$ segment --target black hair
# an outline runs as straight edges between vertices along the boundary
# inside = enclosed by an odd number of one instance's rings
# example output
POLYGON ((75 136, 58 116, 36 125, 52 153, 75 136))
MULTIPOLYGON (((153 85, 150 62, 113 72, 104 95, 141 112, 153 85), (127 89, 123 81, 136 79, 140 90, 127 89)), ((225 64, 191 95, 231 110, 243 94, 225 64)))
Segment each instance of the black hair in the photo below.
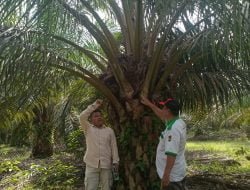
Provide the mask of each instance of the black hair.
POLYGON ((172 101, 168 101, 164 106, 168 108, 174 116, 178 116, 180 111, 181 107, 178 101, 174 100, 170 100, 172 101))

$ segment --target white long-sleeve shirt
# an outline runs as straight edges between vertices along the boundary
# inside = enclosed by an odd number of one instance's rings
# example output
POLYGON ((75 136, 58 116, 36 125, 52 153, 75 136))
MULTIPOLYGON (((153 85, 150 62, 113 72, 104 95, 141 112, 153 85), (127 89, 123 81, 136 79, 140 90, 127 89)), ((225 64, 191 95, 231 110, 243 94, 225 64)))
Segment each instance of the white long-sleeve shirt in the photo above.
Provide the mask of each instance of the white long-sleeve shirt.
POLYGON ((80 115, 79 122, 80 120, 81 129, 84 131, 86 140, 86 144, 87 146, 84 158, 84 162, 89 166, 96 168, 105 168, 109 169, 111 168, 113 163, 118 163, 119 161, 118 151, 116 139, 113 129, 112 129, 108 127, 104 126, 100 128, 96 127, 88 121, 88 119, 90 115, 98 106, 94 102, 93 104, 88 106, 80 115))

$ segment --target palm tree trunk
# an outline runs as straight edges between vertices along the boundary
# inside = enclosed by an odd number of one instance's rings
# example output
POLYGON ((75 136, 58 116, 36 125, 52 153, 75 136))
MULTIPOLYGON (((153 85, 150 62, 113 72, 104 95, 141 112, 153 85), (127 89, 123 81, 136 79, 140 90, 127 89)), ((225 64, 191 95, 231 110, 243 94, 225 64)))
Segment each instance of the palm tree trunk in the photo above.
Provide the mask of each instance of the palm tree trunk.
POLYGON ((52 136, 52 128, 49 124, 43 123, 44 124, 39 124, 35 126, 34 127, 34 134, 32 150, 32 155, 30 155, 34 158, 44 158, 49 157, 53 155, 53 151, 52 136))
POLYGON ((156 123, 155 127, 152 123, 152 118, 149 116, 145 116, 140 120, 127 122, 119 138, 119 145, 120 163, 120 176, 121 180, 115 185, 117 190, 128 189, 134 189, 138 190, 151 189, 149 190, 159 189, 159 183, 160 181, 157 176, 155 165, 155 152, 158 141, 157 131, 159 127, 156 123))
POLYGON ((31 157, 36 158, 44 158, 49 157, 53 155, 53 147, 52 138, 53 128, 51 125, 47 108, 45 108, 41 111, 42 110, 34 110, 35 115, 36 113, 36 118, 33 123, 33 128, 34 126, 33 133, 33 141, 31 157))

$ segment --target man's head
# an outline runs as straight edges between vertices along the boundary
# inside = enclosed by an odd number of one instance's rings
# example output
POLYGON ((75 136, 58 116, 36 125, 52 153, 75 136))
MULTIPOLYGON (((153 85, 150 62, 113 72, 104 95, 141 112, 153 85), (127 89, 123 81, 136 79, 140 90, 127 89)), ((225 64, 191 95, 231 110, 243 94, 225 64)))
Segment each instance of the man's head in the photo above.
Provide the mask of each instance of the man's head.
POLYGON ((178 103, 179 102, 171 98, 167 99, 166 101, 160 102, 159 103, 162 107, 163 105, 163 109, 167 111, 167 115, 170 117, 173 116, 175 117, 179 115, 180 109, 180 104, 178 103))
POLYGON ((93 111, 90 116, 89 119, 90 117, 90 121, 94 126, 99 127, 103 127, 101 126, 105 123, 104 122, 101 111, 98 109, 94 111, 93 111))

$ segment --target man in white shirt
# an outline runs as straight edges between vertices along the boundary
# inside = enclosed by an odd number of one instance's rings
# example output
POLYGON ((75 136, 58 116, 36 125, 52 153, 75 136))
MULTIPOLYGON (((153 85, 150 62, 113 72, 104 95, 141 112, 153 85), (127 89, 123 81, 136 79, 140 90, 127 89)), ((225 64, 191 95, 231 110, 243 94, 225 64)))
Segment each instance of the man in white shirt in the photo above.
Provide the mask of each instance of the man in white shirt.
POLYGON ((87 107, 80 115, 79 122, 80 120, 81 129, 84 131, 86 139, 86 145, 87 147, 84 158, 84 162, 86 163, 85 178, 85 190, 97 190, 100 183, 102 190, 110 190, 112 185, 112 168, 118 172, 118 166, 119 160, 117 144, 116 139, 114 132, 111 128, 104 126, 104 120, 101 113, 98 109, 102 104, 103 101, 98 99, 92 104, 87 107))
POLYGON ((161 185, 162 189, 167 190, 186 190, 185 182, 186 164, 184 153, 185 153, 186 137, 186 125, 184 121, 179 118, 180 105, 177 101, 173 99, 169 99, 164 102, 158 103, 164 107, 161 109, 150 101, 145 97, 142 97, 141 102, 152 109, 155 114, 162 120, 164 121, 166 126, 165 130, 161 134, 159 140, 160 140, 157 149, 156 158, 156 162, 157 172, 161 180, 161 185))

